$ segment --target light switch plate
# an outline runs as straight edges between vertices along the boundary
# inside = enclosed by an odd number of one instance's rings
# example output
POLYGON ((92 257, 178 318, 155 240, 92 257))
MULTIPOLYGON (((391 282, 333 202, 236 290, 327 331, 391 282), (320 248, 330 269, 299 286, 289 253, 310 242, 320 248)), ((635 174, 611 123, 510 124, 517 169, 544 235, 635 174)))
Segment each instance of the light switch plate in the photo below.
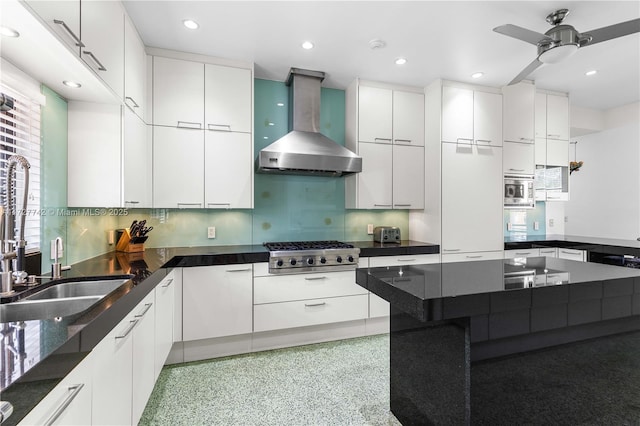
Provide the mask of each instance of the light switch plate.
POLYGON ((367 233, 368 235, 372 235, 373 234, 373 230, 374 228, 373 224, 368 224, 367 227, 367 233))
POLYGON ((534 221, 533 226, 534 230, 537 230, 535 231, 539 230, 539 223, 538 221, 534 221))
POLYGON ((208 238, 210 239, 214 239, 216 236, 216 228, 214 227, 208 227, 208 238))

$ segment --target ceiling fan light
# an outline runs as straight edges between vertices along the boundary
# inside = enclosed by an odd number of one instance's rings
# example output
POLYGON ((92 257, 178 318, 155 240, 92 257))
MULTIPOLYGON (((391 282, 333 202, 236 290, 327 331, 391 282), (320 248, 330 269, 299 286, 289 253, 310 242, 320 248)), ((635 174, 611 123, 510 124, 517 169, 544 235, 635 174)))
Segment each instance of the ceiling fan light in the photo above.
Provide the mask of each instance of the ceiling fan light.
POLYGON ((558 63, 562 61, 577 52, 578 48, 578 44, 563 44, 546 50, 539 55, 539 61, 549 64, 553 64, 558 63))

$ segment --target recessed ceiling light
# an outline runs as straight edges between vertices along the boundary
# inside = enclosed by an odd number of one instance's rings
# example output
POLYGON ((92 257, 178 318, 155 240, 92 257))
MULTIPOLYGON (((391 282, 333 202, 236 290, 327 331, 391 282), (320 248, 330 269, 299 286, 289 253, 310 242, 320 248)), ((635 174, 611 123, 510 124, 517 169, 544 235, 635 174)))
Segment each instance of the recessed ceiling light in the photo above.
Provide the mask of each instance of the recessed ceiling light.
POLYGON ((69 87, 74 88, 80 88, 81 86, 81 84, 73 81, 66 80, 62 82, 64 83, 63 84, 69 87))
POLYGON ((597 70, 590 70, 585 73, 586 76, 591 76, 597 74, 597 70))
POLYGON ((0 27, 0 34, 4 36, 11 37, 18 37, 20 36, 19 32, 11 28, 2 26, 4 27, 0 27))
POLYGON ((314 45, 313 43, 309 41, 306 41, 302 43, 302 47, 307 50, 313 49, 314 45))
POLYGON ((199 26, 200 25, 196 22, 192 20, 188 19, 184 20, 183 19, 183 24, 186 28, 194 30, 198 28, 199 26))
POLYGON ((471 75, 472 78, 476 79, 481 77, 485 74, 482 72, 476 72, 471 75))
POLYGON ((398 65, 403 65, 407 63, 407 59, 405 58, 400 57, 395 60, 395 64, 398 65))

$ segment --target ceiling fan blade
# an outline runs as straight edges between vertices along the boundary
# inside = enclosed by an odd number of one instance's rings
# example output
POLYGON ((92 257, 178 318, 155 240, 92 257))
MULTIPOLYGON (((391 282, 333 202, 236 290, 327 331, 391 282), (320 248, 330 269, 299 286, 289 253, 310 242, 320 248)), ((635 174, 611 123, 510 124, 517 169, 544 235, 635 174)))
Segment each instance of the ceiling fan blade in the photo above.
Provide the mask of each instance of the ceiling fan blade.
POLYGON ((525 28, 510 24, 499 26, 493 29, 493 31, 508 36, 536 45, 541 41, 547 40, 551 41, 552 39, 544 34, 529 30, 525 28))
POLYGON ((591 36, 591 40, 584 45, 589 46, 601 42, 620 37, 635 33, 640 32, 640 18, 628 21, 582 33, 581 36, 591 36))
POLYGON ((535 70, 543 64, 543 63, 536 58, 533 62, 532 62, 515 77, 508 85, 512 85, 518 83, 525 78, 535 70))

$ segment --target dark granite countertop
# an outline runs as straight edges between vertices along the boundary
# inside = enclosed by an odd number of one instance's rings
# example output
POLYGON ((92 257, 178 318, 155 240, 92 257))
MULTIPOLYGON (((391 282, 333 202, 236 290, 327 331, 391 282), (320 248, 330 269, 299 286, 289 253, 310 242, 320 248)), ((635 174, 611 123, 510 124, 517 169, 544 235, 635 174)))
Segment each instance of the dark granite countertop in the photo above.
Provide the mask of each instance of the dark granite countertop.
POLYGON ((625 249, 632 249, 632 251, 640 251, 640 241, 636 240, 613 239, 605 238, 567 235, 524 235, 518 236, 505 237, 505 250, 512 249, 517 249, 532 248, 544 246, 549 246, 570 248, 596 249, 600 246, 611 247, 615 247, 625 249))
POLYGON ((630 279, 634 281, 636 309, 640 315, 640 270, 615 266, 543 257, 534 257, 517 261, 513 259, 387 267, 367 268, 356 269, 356 283, 395 305, 400 309, 423 320, 437 319, 441 315, 442 306, 432 302, 448 298, 459 298, 460 296, 502 293, 530 289, 625 279, 630 279))

